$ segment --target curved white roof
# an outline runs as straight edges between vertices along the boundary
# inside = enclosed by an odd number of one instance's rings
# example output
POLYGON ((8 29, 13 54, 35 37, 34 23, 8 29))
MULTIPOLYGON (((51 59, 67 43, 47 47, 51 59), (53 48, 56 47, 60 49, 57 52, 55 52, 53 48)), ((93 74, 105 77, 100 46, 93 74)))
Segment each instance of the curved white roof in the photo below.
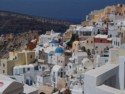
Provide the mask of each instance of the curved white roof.
POLYGON ((82 61, 83 64, 89 61, 89 59, 88 58, 84 58, 82 61))
POLYGON ((34 65, 32 64, 28 64, 30 65, 23 65, 15 66, 14 69, 23 68, 34 67, 34 65))
POLYGON ((92 62, 87 58, 83 59, 82 62, 83 66, 87 68, 88 69, 92 69, 94 67, 92 62))
POLYGON ((23 87, 23 84, 19 83, 12 79, 7 76, 1 75, 0 76, 0 82, 4 84, 0 86, 0 94, 2 94, 11 84, 15 84, 17 87, 15 89, 19 87, 19 85, 22 85, 23 87))
POLYGON ((96 38, 108 38, 108 35, 105 35, 99 34, 94 37, 96 38))
POLYGON ((94 27, 92 26, 86 26, 88 27, 83 27, 79 30, 82 31, 92 31, 94 27))
POLYGON ((53 65, 52 71, 56 71, 55 72, 59 71, 62 67, 63 66, 56 65, 54 67, 53 65))

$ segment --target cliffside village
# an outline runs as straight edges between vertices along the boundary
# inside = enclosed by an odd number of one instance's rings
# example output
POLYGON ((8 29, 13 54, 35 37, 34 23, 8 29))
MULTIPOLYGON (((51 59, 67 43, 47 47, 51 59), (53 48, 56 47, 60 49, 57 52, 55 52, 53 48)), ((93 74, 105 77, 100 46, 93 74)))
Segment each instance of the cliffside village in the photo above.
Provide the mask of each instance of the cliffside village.
MULTIPOLYGON (((78 25, 70 25, 69 27, 63 35, 60 33, 56 33, 52 30, 50 31, 46 31, 46 34, 39 35, 35 35, 35 37, 29 37, 30 42, 23 43, 24 46, 18 50, 12 49, 14 50, 7 52, 8 56, 1 59, 0 62, 0 94, 125 94, 125 5, 121 4, 117 4, 119 5, 107 6, 106 8, 99 10, 95 10, 85 17, 87 19, 78 25)), ((0 45, 5 42, 3 35, 0 35, 0 45)), ((25 41, 23 38, 21 42, 25 41)), ((12 38, 12 34, 9 38, 12 38)))

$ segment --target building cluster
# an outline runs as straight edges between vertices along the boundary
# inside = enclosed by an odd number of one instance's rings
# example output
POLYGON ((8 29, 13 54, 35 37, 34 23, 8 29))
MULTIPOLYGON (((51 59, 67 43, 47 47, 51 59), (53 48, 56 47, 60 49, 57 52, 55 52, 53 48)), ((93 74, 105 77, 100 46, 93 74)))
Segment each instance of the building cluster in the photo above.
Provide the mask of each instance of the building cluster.
POLYGON ((15 51, 9 52, 8 56, 9 58, 0 60, 0 94, 124 94, 125 92, 125 5, 121 4, 117 4, 119 5, 109 6, 104 9, 96 11, 92 11, 86 18, 86 20, 79 25, 70 25, 69 27, 63 35, 60 33, 56 33, 52 30, 45 33, 47 34, 40 35, 38 39, 31 40, 32 45, 28 45, 26 50, 19 51, 15 51), (28 48, 32 47, 32 49, 28 48))

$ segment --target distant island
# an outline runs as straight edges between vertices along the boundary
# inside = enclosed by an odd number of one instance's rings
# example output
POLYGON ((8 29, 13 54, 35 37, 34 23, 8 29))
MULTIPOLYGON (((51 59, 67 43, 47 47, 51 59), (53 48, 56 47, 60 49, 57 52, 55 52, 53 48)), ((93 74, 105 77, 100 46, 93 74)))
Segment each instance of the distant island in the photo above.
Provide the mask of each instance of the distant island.
POLYGON ((37 31, 41 33, 45 33, 47 31, 52 29, 57 32, 65 32, 65 31, 69 26, 71 23, 66 21, 53 19, 44 17, 40 17, 32 16, 24 14, 17 13, 5 11, 0 11, 0 34, 4 34, 13 33, 17 34, 15 33, 27 32, 31 30, 32 31, 37 31))

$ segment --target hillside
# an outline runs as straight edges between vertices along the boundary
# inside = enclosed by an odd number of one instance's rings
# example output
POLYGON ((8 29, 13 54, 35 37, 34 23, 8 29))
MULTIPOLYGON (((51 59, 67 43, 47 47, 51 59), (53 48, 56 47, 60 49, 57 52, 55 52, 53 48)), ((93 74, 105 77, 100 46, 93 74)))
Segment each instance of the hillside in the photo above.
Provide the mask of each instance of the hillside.
POLYGON ((64 32, 68 27, 71 23, 69 22, 64 21, 60 20, 53 19, 44 17, 36 17, 24 14, 14 13, 15 12, 0 11, 0 34, 7 33, 13 33, 26 32, 30 30, 35 30, 42 33, 46 33, 44 32, 52 29, 57 32, 64 32))

